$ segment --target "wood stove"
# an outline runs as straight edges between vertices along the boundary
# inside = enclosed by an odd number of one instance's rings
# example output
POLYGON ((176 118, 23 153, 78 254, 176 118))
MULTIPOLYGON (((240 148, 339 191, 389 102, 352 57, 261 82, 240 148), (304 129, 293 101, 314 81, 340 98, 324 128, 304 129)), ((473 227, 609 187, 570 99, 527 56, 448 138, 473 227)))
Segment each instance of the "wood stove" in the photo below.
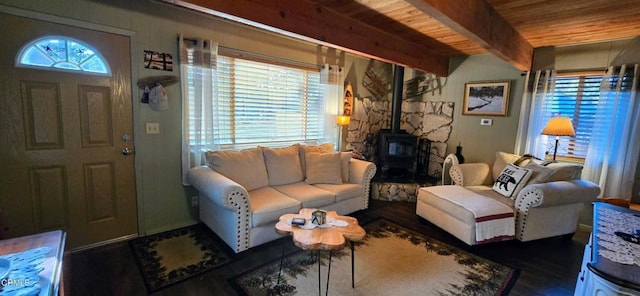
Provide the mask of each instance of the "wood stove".
POLYGON ((391 114, 391 129, 381 129, 378 134, 378 147, 377 152, 378 166, 380 169, 379 179, 383 180, 400 181, 411 181, 414 179, 416 170, 417 142, 417 137, 409 134, 405 131, 400 129, 401 121, 402 94, 404 71, 403 66, 394 66, 394 79, 392 91, 391 114))
POLYGON ((380 169, 380 178, 383 180, 392 180, 397 181, 404 180, 409 181, 414 179, 416 170, 417 142, 417 137, 409 134, 404 131, 393 133, 388 129, 382 129, 378 134, 378 166, 380 169))

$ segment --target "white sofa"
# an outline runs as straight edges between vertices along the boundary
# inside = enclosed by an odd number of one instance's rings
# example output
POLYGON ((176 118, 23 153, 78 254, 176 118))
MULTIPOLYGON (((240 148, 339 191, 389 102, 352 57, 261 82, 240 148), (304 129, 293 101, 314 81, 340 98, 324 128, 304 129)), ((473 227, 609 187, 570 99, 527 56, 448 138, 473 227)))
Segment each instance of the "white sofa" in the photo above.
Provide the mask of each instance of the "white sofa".
POLYGON ((272 149, 261 147, 239 151, 219 151, 206 153, 208 166, 201 166, 190 169, 188 176, 189 181, 200 193, 199 218, 237 253, 281 237, 275 231, 274 226, 280 216, 289 213, 296 213, 302 208, 316 208, 335 211, 343 215, 367 208, 371 180, 377 170, 373 163, 351 158, 351 152, 333 152, 332 144, 309 146, 297 144, 289 147, 272 149))
POLYGON ((601 190, 595 183, 580 179, 582 166, 577 164, 555 163, 540 165, 540 161, 527 160, 518 164, 533 171, 528 181, 523 182, 519 191, 515 191, 512 196, 507 197, 495 191, 494 187, 503 186, 496 180, 507 165, 522 160, 521 156, 499 152, 493 165, 482 163, 459 164, 451 166, 450 175, 455 185, 464 187, 461 189, 440 187, 436 188, 421 188, 418 197, 416 214, 452 234, 469 245, 477 245, 475 224, 477 220, 465 207, 464 198, 449 198, 450 194, 465 195, 469 199, 476 197, 487 198, 487 204, 495 204, 496 201, 514 210, 515 221, 513 237, 521 241, 527 241, 549 237, 573 234, 577 228, 581 211, 585 205, 596 200, 601 190))

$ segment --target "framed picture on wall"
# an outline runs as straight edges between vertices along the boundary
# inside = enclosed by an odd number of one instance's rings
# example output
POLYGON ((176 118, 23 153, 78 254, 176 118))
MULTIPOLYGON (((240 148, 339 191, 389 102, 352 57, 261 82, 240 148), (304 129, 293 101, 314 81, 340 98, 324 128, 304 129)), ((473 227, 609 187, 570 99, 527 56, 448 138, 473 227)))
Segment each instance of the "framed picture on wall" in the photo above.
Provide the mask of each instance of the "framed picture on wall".
POLYGON ((482 81, 478 82, 471 82, 465 83, 465 87, 463 105, 463 115, 483 115, 506 116, 508 111, 508 105, 510 85, 510 81, 482 81))

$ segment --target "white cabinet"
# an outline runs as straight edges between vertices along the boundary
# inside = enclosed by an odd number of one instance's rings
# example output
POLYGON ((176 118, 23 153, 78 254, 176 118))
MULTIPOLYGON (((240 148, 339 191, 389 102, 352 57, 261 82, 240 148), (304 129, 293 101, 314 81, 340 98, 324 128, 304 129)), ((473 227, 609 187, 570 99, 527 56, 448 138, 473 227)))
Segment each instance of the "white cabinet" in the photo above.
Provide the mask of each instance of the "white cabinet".
MULTIPOLYGON (((599 296, 620 295, 636 295, 640 296, 640 266, 633 264, 623 264, 612 261, 598 254, 598 250, 603 247, 599 245, 598 233, 603 230, 598 228, 607 228, 616 227, 611 225, 606 225, 600 222, 602 210, 605 209, 611 213, 611 210, 620 211, 615 216, 620 217, 626 214, 636 215, 640 215, 640 211, 634 211, 624 208, 610 205, 603 203, 595 203, 594 212, 594 217, 593 232, 588 243, 585 247, 581 269, 577 277, 576 287, 574 292, 574 296, 586 296, 595 295, 599 296)), ((631 225, 635 228, 640 228, 640 225, 631 225)), ((624 221, 638 221, 637 219, 627 220, 624 221)))
POLYGON ((598 273, 592 270, 592 266, 588 265, 591 260, 592 248, 591 238, 585 248, 581 269, 578 275, 574 296, 579 296, 596 295, 600 296, 619 295, 640 295, 640 291, 629 289, 611 282, 604 278, 599 276, 598 273))

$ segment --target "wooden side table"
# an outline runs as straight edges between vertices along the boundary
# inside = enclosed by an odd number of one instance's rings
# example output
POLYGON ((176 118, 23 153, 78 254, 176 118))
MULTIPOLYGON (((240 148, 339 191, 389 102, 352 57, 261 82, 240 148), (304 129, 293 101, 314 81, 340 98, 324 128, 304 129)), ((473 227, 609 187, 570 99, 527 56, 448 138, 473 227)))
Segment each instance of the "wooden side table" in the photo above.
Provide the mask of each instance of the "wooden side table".
POLYGON ((630 198, 609 197, 603 198, 602 199, 603 202, 619 206, 627 208, 629 208, 630 204, 630 198))
MULTIPOLYGON (((286 214, 280 217, 278 222, 275 226, 276 232, 285 235, 291 235, 296 246, 304 250, 330 250, 328 251, 339 249, 343 247, 347 240, 350 242, 351 252, 352 289, 354 285, 354 242, 362 240, 366 234, 365 230, 359 225, 357 219, 349 216, 340 216, 334 211, 326 211, 327 219, 332 219, 345 221, 349 224, 344 227, 333 226, 325 228, 318 227, 311 229, 306 229, 290 224, 291 219, 295 217, 310 219, 312 214, 317 209, 312 209, 302 208, 298 214, 286 214)), ((318 253, 318 283, 319 295, 321 295, 320 266, 320 257, 318 253)), ((330 252, 328 268, 326 293, 328 293, 330 271, 331 265, 331 252, 330 252)), ((283 256, 284 254, 284 246, 283 248, 283 256)))
POLYGON ((43 233, 14 238, 4 240, 0 240, 0 255, 22 252, 31 249, 42 247, 48 247, 52 250, 47 254, 42 266, 45 268, 39 273, 40 279, 39 284, 41 288, 39 295, 47 295, 51 296, 58 295, 63 295, 62 265, 65 245, 66 236, 65 232, 59 230, 43 233))

